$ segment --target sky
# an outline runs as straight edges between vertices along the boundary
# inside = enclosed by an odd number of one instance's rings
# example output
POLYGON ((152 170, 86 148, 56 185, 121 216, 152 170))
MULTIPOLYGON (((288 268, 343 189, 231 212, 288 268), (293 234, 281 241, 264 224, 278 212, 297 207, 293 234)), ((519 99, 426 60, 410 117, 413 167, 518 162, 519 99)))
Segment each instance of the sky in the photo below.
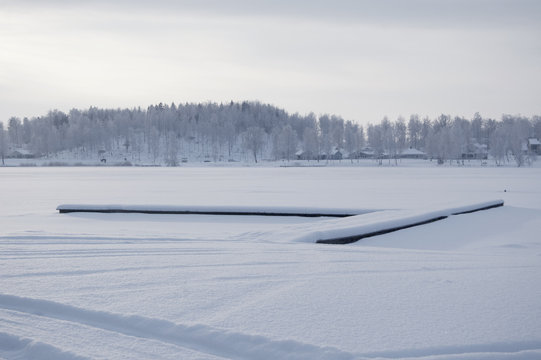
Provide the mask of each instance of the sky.
POLYGON ((335 114, 362 124, 379 122, 385 115, 392 119, 413 114, 434 117, 443 114, 471 118, 476 111, 484 117, 500 118, 502 114, 541 115, 541 1, 535 0, 243 0, 119 0, 115 1, 45 0, 0 0, 0 119, 6 123, 10 116, 29 117, 43 115, 53 108, 68 112, 71 108, 129 108, 159 103, 258 101, 275 105, 291 113, 335 114))

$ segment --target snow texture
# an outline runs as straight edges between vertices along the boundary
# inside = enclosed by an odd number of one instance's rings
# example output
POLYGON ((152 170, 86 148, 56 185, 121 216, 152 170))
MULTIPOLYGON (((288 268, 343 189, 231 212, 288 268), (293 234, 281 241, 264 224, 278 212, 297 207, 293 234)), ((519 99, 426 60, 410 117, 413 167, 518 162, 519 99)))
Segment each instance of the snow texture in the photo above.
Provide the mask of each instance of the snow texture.
POLYGON ((465 360, 474 359, 541 359, 541 242, 538 237, 541 226, 541 168, 336 168, 184 168, 178 169, 108 168, 0 168, 0 358, 11 359, 363 359, 465 360), (54 209, 59 204, 153 204, 232 208, 370 209, 378 211, 344 218, 323 218, 103 213, 59 213, 54 209), (501 197, 506 206, 447 218, 443 220, 374 237, 341 247, 313 243, 326 235, 345 235, 403 221, 470 210, 462 205, 489 205, 501 197))
POLYGON ((4 295, 0 295, 0 308, 7 310, 12 310, 22 313, 37 314, 41 316, 80 324, 136 337, 154 339, 160 341, 179 345, 206 354, 210 354, 234 358, 253 359, 277 359, 281 358, 306 359, 353 359, 352 355, 330 347, 325 348, 293 341, 273 341, 261 336, 248 335, 215 329, 202 325, 187 326, 163 320, 147 318, 139 316, 123 316, 104 312, 87 310, 47 301, 4 295))

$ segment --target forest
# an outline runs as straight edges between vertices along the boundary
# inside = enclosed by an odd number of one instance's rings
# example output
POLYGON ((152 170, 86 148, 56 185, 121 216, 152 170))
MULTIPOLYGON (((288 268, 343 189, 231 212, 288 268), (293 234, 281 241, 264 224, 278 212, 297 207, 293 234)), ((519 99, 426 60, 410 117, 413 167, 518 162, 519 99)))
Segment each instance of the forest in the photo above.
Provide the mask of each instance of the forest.
POLYGON ((364 126, 336 115, 291 114, 273 105, 244 101, 246 102, 214 103, 156 104, 144 109, 102 109, 94 107, 85 110, 73 109, 67 113, 56 110, 49 111, 46 115, 22 119, 12 116, 5 127, 0 121, 0 154, 3 164, 6 157, 26 156, 31 157, 47 157, 62 152, 69 152, 75 158, 94 157, 98 160, 110 154, 121 152, 126 159, 139 160, 144 159, 153 164, 176 166, 193 158, 210 161, 313 160, 372 158, 381 164, 384 159, 396 161, 415 150, 425 158, 435 159, 440 163, 473 159, 491 159, 498 165, 510 163, 520 166, 531 164, 539 153, 539 140, 541 136, 541 116, 504 115, 499 119, 484 118, 476 112, 471 119, 443 114, 435 118, 424 117, 414 114, 392 120, 385 117, 378 122, 364 126))

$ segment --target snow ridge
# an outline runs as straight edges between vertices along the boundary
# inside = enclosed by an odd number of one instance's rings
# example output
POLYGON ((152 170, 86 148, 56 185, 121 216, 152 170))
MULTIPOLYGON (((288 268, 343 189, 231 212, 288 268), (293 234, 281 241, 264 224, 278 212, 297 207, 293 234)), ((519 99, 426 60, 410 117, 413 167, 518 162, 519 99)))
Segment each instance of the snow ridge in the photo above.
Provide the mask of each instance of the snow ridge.
MULTIPOLYGON (((417 348, 357 354, 347 352, 331 347, 321 347, 292 340, 273 340, 263 336, 246 334, 219 329, 204 325, 182 325, 165 320, 138 316, 128 316, 80 308, 51 301, 0 294, 0 308, 79 324, 124 335, 163 342, 201 353, 225 358, 240 359, 343 359, 387 360, 398 359, 423 360, 489 360, 537 360, 541 354, 541 341, 510 342, 435 347, 431 348, 417 348)), ((39 360, 52 359, 66 360, 70 359, 79 360, 88 359, 71 352, 62 350, 52 345, 6 333, 0 332, 0 357, 11 358, 30 358, 39 360)))
MULTIPOLYGON (((101 311, 88 310, 50 301, 0 294, 0 308, 72 322, 119 333, 126 335, 156 340, 176 345, 205 353, 229 358, 244 359, 354 359, 359 357, 332 347, 322 347, 290 340, 273 340, 263 336, 246 334, 213 328, 206 325, 187 325, 177 324, 166 320, 137 316, 127 316, 101 311)), ((10 343, 25 345, 24 340, 13 340, 13 336, 7 335, 10 343)))

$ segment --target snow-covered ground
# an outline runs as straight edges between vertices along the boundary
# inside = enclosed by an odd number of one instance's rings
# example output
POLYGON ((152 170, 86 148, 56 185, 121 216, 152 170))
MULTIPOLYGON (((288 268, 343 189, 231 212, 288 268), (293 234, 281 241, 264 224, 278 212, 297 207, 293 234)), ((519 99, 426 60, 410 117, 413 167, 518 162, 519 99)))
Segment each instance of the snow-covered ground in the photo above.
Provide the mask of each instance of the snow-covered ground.
MULTIPOLYGON (((283 168, 279 167, 87 168, 0 168, 0 358, 71 359, 289 359, 541 359, 541 168, 467 168, 409 167, 361 167, 283 168), (284 217, 70 213, 58 214, 58 204, 114 204, 184 206, 334 208, 367 209, 415 213, 489 201, 503 198, 506 206, 470 214, 453 216, 444 220, 364 240, 350 245, 326 245, 305 241, 310 234, 353 219, 284 217)), ((377 216, 378 212, 358 216, 377 216)))

